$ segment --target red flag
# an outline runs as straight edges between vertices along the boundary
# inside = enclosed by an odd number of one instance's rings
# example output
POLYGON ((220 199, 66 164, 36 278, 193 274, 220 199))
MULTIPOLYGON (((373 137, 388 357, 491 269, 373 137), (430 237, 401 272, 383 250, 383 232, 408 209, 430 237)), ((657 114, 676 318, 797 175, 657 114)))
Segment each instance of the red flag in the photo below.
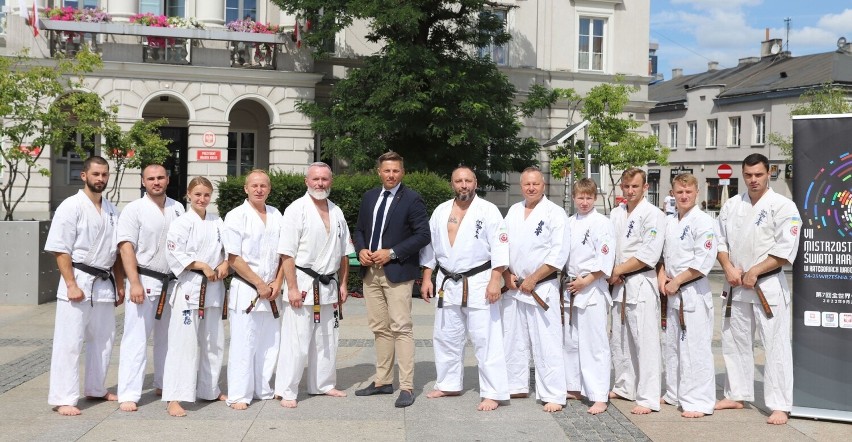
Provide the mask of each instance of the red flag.
POLYGON ((296 41, 296 44, 297 48, 301 48, 302 43, 302 39, 300 31, 300 26, 298 18, 297 18, 294 25, 294 37, 296 41))
POLYGON ((40 33, 38 27, 39 18, 38 17, 38 11, 37 7, 36 0, 33 0, 32 13, 30 21, 33 31, 34 37, 38 37, 40 33))

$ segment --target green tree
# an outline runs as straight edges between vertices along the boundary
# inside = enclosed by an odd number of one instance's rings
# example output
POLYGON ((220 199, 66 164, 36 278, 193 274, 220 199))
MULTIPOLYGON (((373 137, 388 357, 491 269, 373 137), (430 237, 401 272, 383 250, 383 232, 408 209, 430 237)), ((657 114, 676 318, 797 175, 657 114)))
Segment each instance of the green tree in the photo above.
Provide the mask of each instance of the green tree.
POLYGON ((366 57, 361 67, 350 71, 348 77, 336 83, 328 103, 303 102, 297 108, 311 118, 313 130, 323 138, 323 156, 347 159, 354 170, 372 169, 376 157, 391 149, 403 155, 410 170, 430 170, 445 176, 460 163, 476 168, 480 188, 505 189, 507 184, 492 174, 519 170, 536 163, 539 146, 536 139, 519 137, 522 125, 518 118, 532 116, 536 110, 553 103, 557 97, 543 88, 533 87, 525 103, 515 103, 517 90, 490 59, 472 54, 473 48, 506 43, 510 38, 499 19, 488 12, 489 1, 481 0, 446 1, 440 0, 402 2, 382 0, 272 0, 286 11, 311 22, 310 30, 303 33, 303 40, 321 56, 326 42, 355 19, 366 19, 369 24, 368 40, 383 43, 379 53, 366 57))
MULTIPOLYGON (((801 95, 798 102, 791 106, 790 116, 799 115, 809 115, 832 114, 852 113, 852 102, 848 101, 847 97, 849 93, 846 89, 830 84, 825 84, 818 88, 810 89, 801 95)), ((778 145, 783 155, 788 161, 792 161, 793 149, 793 135, 785 136, 777 132, 773 132, 768 135, 768 143, 778 145)))
POLYGON ((160 136, 159 128, 168 123, 168 119, 162 118, 154 121, 141 120, 134 123, 128 131, 122 131, 119 125, 112 119, 105 124, 103 150, 108 158, 116 164, 112 173, 114 177, 113 184, 107 194, 108 199, 119 202, 122 182, 127 169, 142 169, 150 164, 162 164, 172 155, 169 146, 170 140, 164 139, 160 136))

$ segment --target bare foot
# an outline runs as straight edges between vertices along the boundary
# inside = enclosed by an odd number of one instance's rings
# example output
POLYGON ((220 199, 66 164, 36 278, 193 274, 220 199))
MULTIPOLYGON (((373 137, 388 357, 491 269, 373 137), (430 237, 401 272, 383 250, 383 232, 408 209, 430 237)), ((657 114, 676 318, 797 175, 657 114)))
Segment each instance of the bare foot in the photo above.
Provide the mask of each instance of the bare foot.
POLYGON ((530 394, 526 393, 513 393, 515 394, 510 394, 510 398, 514 399, 523 398, 528 398, 530 394))
POLYGON ((551 413, 561 411, 563 408, 563 406, 559 404, 553 403, 545 403, 543 409, 546 413, 547 412, 551 413))
POLYGON ((626 398, 618 394, 613 391, 610 391, 608 395, 609 398, 612 399, 620 399, 627 400, 626 398))
POLYGON ((336 389, 331 389, 325 393, 325 395, 333 397, 345 397, 348 395, 344 392, 336 389))
POLYGON ((683 411, 681 414, 682 417, 687 418, 700 418, 705 416, 705 413, 694 411, 683 411))
POLYGON ((162 389, 160 388, 155 388, 154 392, 156 396, 162 397, 162 389))
POLYGON ((435 398, 447 397, 454 396, 459 396, 460 392, 459 391, 451 392, 446 392, 441 390, 435 389, 427 394, 426 397, 430 399, 435 398))
POLYGON ((64 416, 76 416, 81 414, 81 411, 76 406, 66 405, 61 406, 53 407, 53 410, 64 416))
POLYGON ((594 402, 593 405, 586 411, 590 414, 595 415, 602 413, 606 411, 608 407, 607 403, 603 402, 594 402))
POLYGON ((482 400, 477 408, 478 411, 492 411, 498 408, 499 404, 495 400, 489 399, 488 400, 487 398, 482 400))
POLYGON ((570 400, 580 400, 583 398, 582 397, 579 391, 568 391, 566 397, 570 400))
POLYGON ((245 410, 248 408, 248 404, 241 402, 237 402, 230 405, 230 407, 234 410, 245 410))
POLYGON ((219 393, 221 394, 213 401, 226 401, 227 399, 227 395, 223 393, 219 393))
POLYGON ((715 404, 714 408, 715 410, 732 409, 741 409, 745 407, 742 401, 736 401, 725 398, 725 399, 720 400, 715 404))
POLYGON ((297 406, 297 400, 283 400, 283 398, 280 402, 280 405, 285 408, 296 408, 297 406))
POLYGON ((646 407, 637 405, 631 410, 631 414, 642 415, 653 413, 651 409, 646 407))
POLYGON ((768 424, 778 425, 782 425, 787 423, 789 414, 786 411, 774 410, 773 411, 767 420, 768 424))
POLYGON ((96 400, 113 401, 117 401, 118 399, 117 395, 113 393, 107 392, 103 397, 86 396, 87 401, 88 400, 96 400))
POLYGON ((168 403, 167 411, 170 416, 177 417, 185 417, 187 414, 178 401, 172 401, 168 403))
POLYGON ((127 402, 122 402, 119 407, 121 411, 129 412, 133 412, 137 411, 137 405, 135 402, 129 401, 125 401, 127 402))

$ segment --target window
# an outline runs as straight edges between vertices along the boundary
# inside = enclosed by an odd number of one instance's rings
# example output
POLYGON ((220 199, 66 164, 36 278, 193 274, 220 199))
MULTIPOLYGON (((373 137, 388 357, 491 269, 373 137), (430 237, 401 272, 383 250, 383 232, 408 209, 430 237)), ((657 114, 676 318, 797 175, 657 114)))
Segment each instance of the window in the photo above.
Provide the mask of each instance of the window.
POLYGON ((62 2, 64 7, 71 7, 75 9, 95 8, 99 8, 98 0, 65 0, 62 2))
POLYGON ((256 134, 253 132, 228 132, 228 141, 227 154, 228 158, 227 165, 227 174, 230 176, 237 176, 245 174, 255 167, 255 138, 256 134))
MULTIPOLYGON (((489 45, 478 48, 478 53, 480 57, 489 57, 499 66, 506 66, 508 61, 508 44, 497 45, 492 42, 489 45)), ((507 22, 507 10, 503 9, 493 9, 483 13, 490 14, 502 21, 505 30, 507 22)))
POLYGON ((651 135, 657 139, 657 145, 659 148, 660 144, 660 125, 658 124, 651 124, 651 135))
POLYGON ((694 149, 697 147, 697 121, 688 121, 688 143, 687 147, 694 149))
POLYGON ((165 15, 169 17, 185 17, 185 0, 139 0, 139 13, 151 13, 157 15, 165 15))
POLYGON ((718 119, 711 119, 707 121, 707 148, 713 148, 717 147, 718 143, 718 119))
POLYGON ((587 70, 604 71, 604 41, 606 20, 595 18, 580 18, 579 23, 578 70, 587 70))
POLYGON ((678 141, 678 123, 669 123, 669 147, 676 150, 678 141))
POLYGON ((228 23, 240 19, 251 18, 252 21, 257 21, 257 0, 226 0, 225 9, 225 21, 228 23))
POLYGON ((765 122, 765 114, 761 114, 753 116, 754 122, 754 145, 764 145, 766 141, 765 122))
POLYGON ((740 146, 741 126, 741 117, 730 117, 729 120, 730 129, 729 146, 740 146))
MULTIPOLYGON (((722 201, 723 186, 719 184, 719 178, 706 178, 707 190, 707 210, 720 210, 722 201)), ((730 183, 728 186, 728 197, 732 197, 738 194, 738 178, 730 178, 730 183)))
POLYGON ((63 145, 62 151, 59 157, 60 163, 64 163, 66 170, 66 185, 77 185, 84 184, 80 176, 85 158, 79 155, 80 150, 88 156, 96 155, 96 140, 94 134, 84 140, 83 134, 76 132, 69 136, 63 145))
POLYGON ((0 0, 0 35, 4 35, 5 34, 5 30, 3 26, 5 24, 6 18, 6 14, 5 10, 6 6, 6 1, 4 0, 0 0))

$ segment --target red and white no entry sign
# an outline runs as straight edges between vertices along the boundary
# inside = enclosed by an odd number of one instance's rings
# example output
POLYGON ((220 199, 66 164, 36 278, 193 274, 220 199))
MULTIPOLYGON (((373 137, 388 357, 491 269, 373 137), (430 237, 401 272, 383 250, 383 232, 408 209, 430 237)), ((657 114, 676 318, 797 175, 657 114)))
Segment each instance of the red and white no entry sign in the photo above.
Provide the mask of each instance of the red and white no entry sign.
POLYGON ((717 174, 720 179, 727 179, 731 177, 733 173, 733 171, 732 167, 728 164, 721 164, 717 169, 717 174))

